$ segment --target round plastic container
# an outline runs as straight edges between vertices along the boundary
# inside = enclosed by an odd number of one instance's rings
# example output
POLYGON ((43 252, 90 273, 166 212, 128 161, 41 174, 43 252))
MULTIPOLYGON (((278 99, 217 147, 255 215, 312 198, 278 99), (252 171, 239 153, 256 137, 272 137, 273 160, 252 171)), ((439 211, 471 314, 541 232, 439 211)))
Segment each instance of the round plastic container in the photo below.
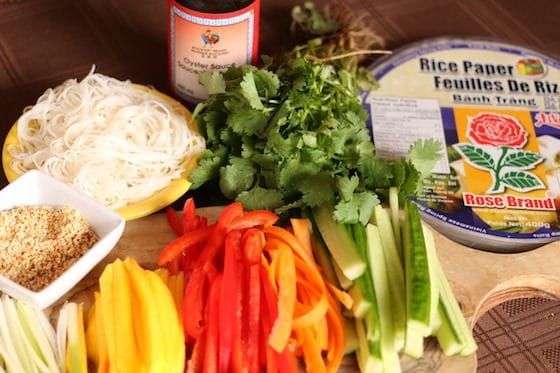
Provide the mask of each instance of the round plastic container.
POLYGON ((425 180, 421 194, 415 198, 425 220, 442 234, 466 246, 498 252, 515 252, 532 249, 560 238, 559 208, 560 204, 560 63, 537 51, 506 43, 485 39, 437 38, 409 45, 374 63, 370 68, 380 85, 379 89, 363 95, 364 106, 370 111, 370 127, 377 154, 385 158, 392 159, 408 156, 409 145, 419 139, 431 138, 441 142, 444 150, 442 158, 432 171, 431 177, 425 180))

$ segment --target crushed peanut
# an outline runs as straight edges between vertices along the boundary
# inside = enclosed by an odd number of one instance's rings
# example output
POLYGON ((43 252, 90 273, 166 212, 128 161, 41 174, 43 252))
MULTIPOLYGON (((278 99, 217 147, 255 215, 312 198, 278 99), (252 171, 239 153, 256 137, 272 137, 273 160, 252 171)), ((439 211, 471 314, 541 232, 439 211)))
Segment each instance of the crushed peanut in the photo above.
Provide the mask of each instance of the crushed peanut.
POLYGON ((30 206, 20 206, 0 212, 0 274, 33 291, 40 291, 57 278, 92 247, 100 239, 78 210, 70 207, 30 206))

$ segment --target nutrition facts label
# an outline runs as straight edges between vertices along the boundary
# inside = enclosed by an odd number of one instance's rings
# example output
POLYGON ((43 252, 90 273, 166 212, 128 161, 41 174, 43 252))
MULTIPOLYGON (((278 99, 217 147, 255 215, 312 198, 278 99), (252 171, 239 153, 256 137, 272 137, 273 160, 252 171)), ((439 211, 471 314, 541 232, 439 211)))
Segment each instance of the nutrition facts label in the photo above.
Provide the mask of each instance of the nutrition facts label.
MULTIPOLYGON (((386 159, 397 159, 407 156, 410 145, 419 139, 432 139, 440 142, 445 149, 445 139, 439 103, 437 99, 374 96, 369 99, 373 134, 373 139, 377 154, 386 159)), ((446 151, 434 168, 432 172, 448 174, 450 170, 446 151)))

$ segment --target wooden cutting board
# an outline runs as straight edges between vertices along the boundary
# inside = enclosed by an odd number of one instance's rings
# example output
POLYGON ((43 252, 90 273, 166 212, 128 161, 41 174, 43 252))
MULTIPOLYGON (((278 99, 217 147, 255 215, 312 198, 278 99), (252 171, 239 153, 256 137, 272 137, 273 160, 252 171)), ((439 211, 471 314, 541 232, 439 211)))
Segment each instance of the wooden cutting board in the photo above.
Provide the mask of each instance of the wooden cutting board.
MULTIPOLYGON (((467 320, 473 325, 484 312, 503 301, 524 296, 560 296, 560 242, 551 243, 534 250, 515 254, 502 254, 480 251, 462 246, 435 232, 436 244, 439 258, 467 320)), ((81 281, 65 298, 84 302, 86 309, 91 303, 98 279, 106 265, 117 258, 134 257, 144 268, 156 268, 155 262, 162 248, 176 236, 167 223, 165 214, 160 213, 128 222, 123 235, 114 250, 81 281)), ((476 372, 476 355, 465 358, 443 356, 435 340, 427 339, 424 357, 418 361, 403 356, 401 362, 404 372, 476 372)), ((359 372, 352 355, 345 359, 339 372, 359 372)), ((220 212, 219 208, 212 207, 199 209, 199 213, 207 216, 210 221, 215 220, 220 212)))

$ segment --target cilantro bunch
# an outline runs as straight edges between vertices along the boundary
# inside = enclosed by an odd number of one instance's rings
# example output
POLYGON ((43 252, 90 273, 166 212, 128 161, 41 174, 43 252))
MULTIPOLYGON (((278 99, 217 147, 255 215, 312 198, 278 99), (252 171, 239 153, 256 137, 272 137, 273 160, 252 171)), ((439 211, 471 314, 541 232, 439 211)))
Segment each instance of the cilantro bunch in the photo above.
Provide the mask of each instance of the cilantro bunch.
POLYGON ((266 57, 261 68, 250 65, 234 66, 223 72, 202 72, 198 77, 209 93, 209 98, 197 106, 193 114, 200 132, 206 139, 207 147, 189 178, 193 184, 192 189, 197 189, 208 183, 217 183, 221 192, 227 199, 239 201, 249 210, 262 209, 273 210, 280 215, 299 214, 301 209, 329 205, 334 207, 334 219, 340 223, 366 223, 370 218, 374 207, 379 204, 390 186, 397 186, 401 198, 414 194, 439 157, 441 145, 430 140, 418 142, 411 147, 410 160, 386 161, 377 156, 366 124, 367 114, 358 91, 376 89, 376 83, 369 71, 358 64, 363 52, 379 52, 352 50, 353 40, 346 31, 355 29, 360 23, 342 27, 319 14, 312 3, 306 3, 304 8, 294 8, 294 20, 312 34, 324 35, 297 46, 276 60, 266 57))
POLYGON ((366 125, 367 114, 358 95, 356 77, 344 69, 337 69, 328 64, 313 64, 303 58, 297 58, 275 68, 273 63, 261 68, 249 65, 233 67, 225 72, 203 73, 200 78, 210 93, 209 99, 197 106, 194 113, 200 132, 207 140, 207 148, 199 160, 199 165, 189 177, 195 189, 213 180, 218 181, 220 190, 225 197, 241 202, 248 209, 270 209, 282 214, 298 209, 328 204, 335 206, 335 219, 340 222, 367 222, 374 206, 381 202, 375 190, 390 187, 393 176, 393 165, 377 156, 366 125))

